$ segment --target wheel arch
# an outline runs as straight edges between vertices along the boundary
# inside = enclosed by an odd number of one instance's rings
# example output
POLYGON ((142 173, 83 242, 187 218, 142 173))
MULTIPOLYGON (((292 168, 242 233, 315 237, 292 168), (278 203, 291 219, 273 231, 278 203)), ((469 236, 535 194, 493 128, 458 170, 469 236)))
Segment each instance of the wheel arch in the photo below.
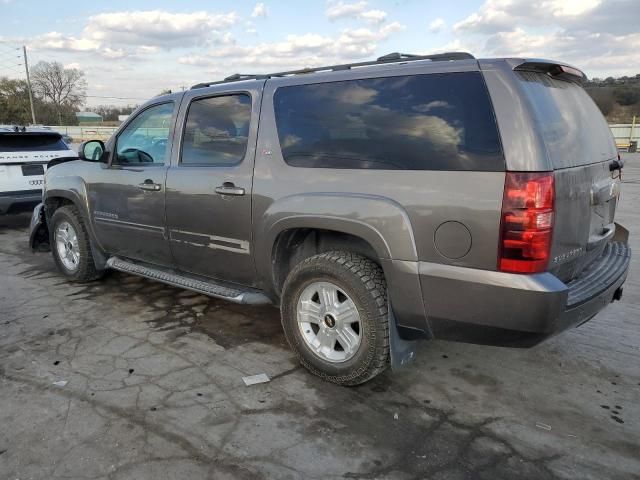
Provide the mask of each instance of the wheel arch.
POLYGON ((273 243, 271 252, 272 276, 271 281, 274 292, 279 296, 287 276, 292 269, 299 263, 312 256, 335 250, 343 250, 359 254, 381 265, 379 251, 366 239, 356 234, 342 230, 331 230, 323 228, 295 226, 280 231, 273 243))
POLYGON ((277 296, 281 273, 279 265, 283 258, 280 254, 284 240, 286 245, 298 241, 310 231, 320 232, 323 239, 330 238, 334 244, 338 237, 350 238, 352 242, 340 242, 345 250, 359 249, 356 251, 374 260, 381 265, 384 259, 399 259, 417 261, 417 251, 412 227, 408 214, 400 204, 388 198, 372 195, 341 193, 311 193, 293 195, 276 200, 254 222, 255 256, 256 266, 261 286, 277 296))
POLYGON ((87 229, 91 246, 92 254, 96 268, 102 269, 106 268, 107 255, 101 247, 97 239, 89 211, 88 198, 84 181, 78 177, 61 177, 67 180, 64 189, 59 184, 57 187, 49 188, 43 193, 43 202, 45 206, 46 219, 49 232, 49 237, 51 240, 52 230, 51 218, 55 211, 59 208, 66 205, 72 205, 77 209, 87 229), (70 178, 74 178, 75 180, 69 181, 70 178))

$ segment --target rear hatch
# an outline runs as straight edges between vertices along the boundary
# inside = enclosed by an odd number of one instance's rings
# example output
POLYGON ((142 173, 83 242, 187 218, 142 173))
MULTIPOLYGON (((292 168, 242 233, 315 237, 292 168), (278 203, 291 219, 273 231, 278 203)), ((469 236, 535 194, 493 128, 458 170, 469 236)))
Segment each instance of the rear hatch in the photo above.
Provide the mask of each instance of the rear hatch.
POLYGON ((0 164, 6 164, 39 163, 45 164, 54 158, 73 156, 75 155, 71 149, 64 143, 60 134, 56 132, 38 131, 12 132, 0 132, 0 164))
POLYGON ((619 195, 619 169, 611 173, 610 165, 618 159, 617 149, 608 125, 598 108, 579 83, 551 77, 545 73, 518 71, 520 82, 531 106, 537 129, 545 146, 549 160, 554 171, 555 187, 555 220, 549 264, 549 270, 565 282, 577 277, 584 268, 601 255, 607 243, 615 232, 614 217, 619 195))
POLYGON ((14 192, 36 190, 42 189, 43 183, 43 175, 49 162, 53 159, 63 157, 74 157, 75 153, 64 143, 60 134, 56 132, 38 131, 10 131, 8 132, 0 132, 0 192, 14 192))

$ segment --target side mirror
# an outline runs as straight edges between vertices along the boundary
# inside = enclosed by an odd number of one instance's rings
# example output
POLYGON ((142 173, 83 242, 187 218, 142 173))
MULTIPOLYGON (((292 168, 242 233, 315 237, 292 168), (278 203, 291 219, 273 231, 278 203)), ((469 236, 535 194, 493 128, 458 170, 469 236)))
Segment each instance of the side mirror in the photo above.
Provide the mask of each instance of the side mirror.
POLYGON ((99 140, 92 140, 90 141, 84 142, 80 145, 78 153, 78 157, 82 160, 98 162, 102 160, 103 155, 105 151, 105 146, 103 142, 99 140))

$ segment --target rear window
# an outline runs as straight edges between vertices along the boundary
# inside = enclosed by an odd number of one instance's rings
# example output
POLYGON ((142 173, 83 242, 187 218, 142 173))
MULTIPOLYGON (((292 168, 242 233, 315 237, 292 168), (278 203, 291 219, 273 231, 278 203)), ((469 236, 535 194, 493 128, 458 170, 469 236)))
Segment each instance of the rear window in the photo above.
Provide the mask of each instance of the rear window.
POLYGON ((0 151, 5 152, 14 152, 51 151, 65 151, 70 149, 64 142, 59 134, 44 134, 22 133, 10 133, 8 134, 0 134, 0 151))
POLYGON ((559 169, 604 161, 616 157, 617 151, 610 130, 603 116, 595 103, 580 85, 562 80, 554 79, 544 74, 528 72, 518 72, 526 96, 530 101, 537 127, 541 134, 549 156, 554 168, 559 169))
POLYGON ((492 107, 480 72, 402 76, 302 85, 278 88, 273 98, 279 139, 284 159, 290 165, 298 167, 326 168, 412 170, 465 170, 502 171, 505 167, 492 107))

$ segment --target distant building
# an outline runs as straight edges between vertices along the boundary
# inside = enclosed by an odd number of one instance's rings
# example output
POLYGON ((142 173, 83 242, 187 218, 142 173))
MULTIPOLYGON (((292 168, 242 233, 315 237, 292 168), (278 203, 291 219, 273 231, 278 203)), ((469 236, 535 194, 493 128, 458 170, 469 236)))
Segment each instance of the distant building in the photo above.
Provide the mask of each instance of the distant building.
POLYGON ((103 120, 102 116, 96 113, 92 112, 84 111, 86 112, 76 112, 75 114, 77 118, 79 125, 93 125, 102 124, 103 120))
POLYGON ((118 115, 118 122, 122 123, 122 122, 126 121, 129 116, 130 115, 118 115))

